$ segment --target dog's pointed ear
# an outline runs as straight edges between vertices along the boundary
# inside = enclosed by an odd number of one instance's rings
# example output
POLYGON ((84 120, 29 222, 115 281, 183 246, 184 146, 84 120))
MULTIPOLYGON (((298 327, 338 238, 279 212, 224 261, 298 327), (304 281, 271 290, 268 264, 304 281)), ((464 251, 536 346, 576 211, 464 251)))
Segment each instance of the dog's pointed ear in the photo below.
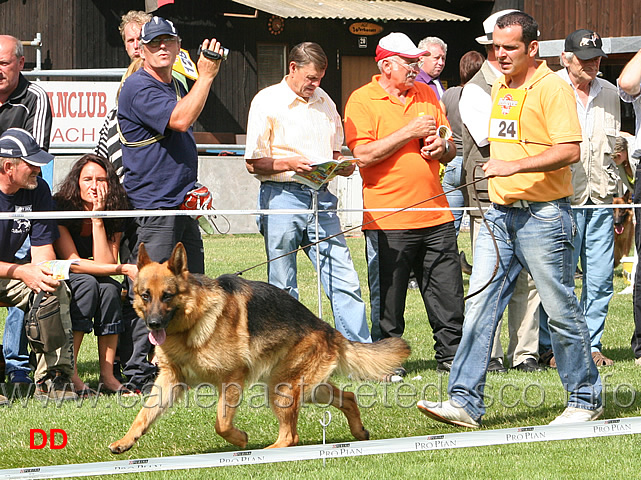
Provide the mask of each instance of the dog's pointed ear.
POLYGON ((179 275, 183 273, 188 271, 187 256, 185 249, 182 243, 180 242, 176 244, 176 245, 168 261, 168 267, 175 275, 179 275))
POLYGON ((142 267, 143 267, 149 263, 151 263, 151 260, 147 253, 143 242, 139 246, 139 248, 137 260, 137 264, 138 270, 142 269, 142 267))

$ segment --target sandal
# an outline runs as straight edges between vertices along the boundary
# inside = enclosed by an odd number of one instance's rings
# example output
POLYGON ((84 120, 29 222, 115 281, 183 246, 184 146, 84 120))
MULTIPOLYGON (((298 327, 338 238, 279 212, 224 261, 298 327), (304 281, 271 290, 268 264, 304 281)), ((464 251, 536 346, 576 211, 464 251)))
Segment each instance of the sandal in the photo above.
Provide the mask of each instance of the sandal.
POLYGON ((403 382, 403 378, 397 374, 393 372, 385 375, 379 380, 382 383, 398 383, 403 382))
POLYGON ((75 391, 76 395, 80 398, 86 398, 99 396, 99 393, 87 386, 83 388, 75 391))
POLYGON ((114 395, 119 395, 123 397, 133 397, 138 396, 142 393, 139 389, 132 390, 124 386, 119 387, 117 390, 113 390, 103 385, 102 386, 102 390, 105 394, 114 395))
POLYGON ((597 367, 605 366, 609 366, 613 365, 614 361, 609 358, 604 356, 600 351, 595 351, 591 353, 594 362, 597 367))
POLYGON ((555 360, 553 351, 551 349, 546 352, 540 355, 539 362, 541 364, 548 367, 553 368, 557 368, 556 362, 555 360))

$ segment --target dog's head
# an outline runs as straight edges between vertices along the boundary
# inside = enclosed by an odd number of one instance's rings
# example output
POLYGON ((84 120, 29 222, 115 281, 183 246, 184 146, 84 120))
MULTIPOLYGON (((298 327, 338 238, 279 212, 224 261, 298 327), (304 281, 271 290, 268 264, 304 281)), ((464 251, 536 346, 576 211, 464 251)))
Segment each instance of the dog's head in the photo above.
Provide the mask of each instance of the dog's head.
POLYGON ((181 242, 176 245, 169 259, 162 264, 151 261, 142 242, 139 248, 137 265, 139 272, 134 285, 134 307, 139 317, 143 319, 150 332, 149 337, 150 342, 155 345, 161 345, 166 340, 166 329, 171 329, 170 323, 178 311, 183 310, 181 298, 187 288, 187 280, 188 274, 186 252, 181 242))
MULTIPOLYGON (((613 218, 615 233, 620 236, 625 230, 627 223, 632 221, 632 209, 628 208, 622 208, 618 207, 613 209, 613 218)), ((630 200, 630 191, 627 191, 623 197, 615 197, 613 200, 613 204, 617 204, 622 205, 629 204, 630 200)))

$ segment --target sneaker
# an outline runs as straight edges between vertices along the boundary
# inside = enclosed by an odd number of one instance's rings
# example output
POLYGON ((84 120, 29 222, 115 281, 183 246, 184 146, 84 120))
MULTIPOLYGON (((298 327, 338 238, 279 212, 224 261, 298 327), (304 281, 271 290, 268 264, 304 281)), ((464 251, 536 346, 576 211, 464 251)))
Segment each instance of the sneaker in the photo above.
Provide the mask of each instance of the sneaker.
POLYGON ((636 358, 634 363, 636 364, 634 365, 641 366, 641 356, 640 358, 636 358))
POLYGON ((555 418, 549 425, 558 425, 576 423, 592 421, 598 419, 602 415, 603 411, 602 407, 592 410, 582 409, 584 408, 567 407, 562 414, 555 418))
POLYGON ((49 399, 62 401, 75 400, 79 399, 77 395, 74 391, 73 385, 69 377, 57 371, 48 374, 45 378, 37 382, 36 389, 34 396, 35 399, 44 400, 49 399))
POLYGON ((430 402, 423 400, 417 401, 417 408, 423 413, 429 417, 440 422, 453 425, 471 428, 478 428, 480 423, 471 418, 467 412, 463 408, 453 405, 449 401, 441 402, 430 402))
POLYGON ((492 358, 489 363, 487 368, 487 372, 490 373, 506 373, 507 371, 500 358, 492 358))
POLYGON ((614 362, 614 361, 605 356, 599 351, 595 351, 591 353, 594 362, 597 367, 606 366, 612 366, 614 362))
POLYGON ((442 361, 444 362, 439 362, 437 363, 437 367, 436 369, 437 373, 448 373, 451 371, 452 363, 451 361, 442 361))
POLYGON ((10 383, 17 384, 21 384, 28 385, 33 384, 33 380, 28 376, 28 372, 24 370, 15 370, 8 373, 8 379, 10 383))
POLYGON ((2 395, 0 395, 0 406, 9 405, 10 402, 9 401, 6 396, 2 395))

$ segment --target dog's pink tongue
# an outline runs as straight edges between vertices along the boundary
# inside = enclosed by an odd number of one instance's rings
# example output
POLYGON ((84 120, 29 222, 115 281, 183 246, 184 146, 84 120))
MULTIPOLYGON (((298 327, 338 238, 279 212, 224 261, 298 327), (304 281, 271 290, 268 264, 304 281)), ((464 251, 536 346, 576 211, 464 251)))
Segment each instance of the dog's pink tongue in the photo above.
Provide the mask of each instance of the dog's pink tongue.
POLYGON ((151 344, 156 346, 161 345, 165 342, 166 338, 166 333, 164 329, 160 329, 158 330, 151 330, 148 335, 149 340, 151 344))
POLYGON ((615 233, 619 234, 619 235, 623 233, 624 229, 625 228, 621 225, 615 225, 615 233))

